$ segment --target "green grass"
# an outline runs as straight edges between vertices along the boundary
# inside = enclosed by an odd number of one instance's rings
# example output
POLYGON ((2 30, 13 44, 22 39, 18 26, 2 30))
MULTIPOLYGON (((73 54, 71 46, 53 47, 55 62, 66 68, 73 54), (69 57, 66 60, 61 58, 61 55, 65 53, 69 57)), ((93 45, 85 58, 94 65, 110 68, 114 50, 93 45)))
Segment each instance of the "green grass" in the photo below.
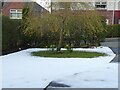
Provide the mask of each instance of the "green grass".
POLYGON ((103 53, 91 52, 77 51, 69 52, 65 50, 63 51, 62 51, 59 53, 55 51, 54 52, 50 51, 46 51, 32 52, 33 57, 34 56, 47 57, 61 58, 92 58, 101 56, 105 56, 107 55, 103 53))

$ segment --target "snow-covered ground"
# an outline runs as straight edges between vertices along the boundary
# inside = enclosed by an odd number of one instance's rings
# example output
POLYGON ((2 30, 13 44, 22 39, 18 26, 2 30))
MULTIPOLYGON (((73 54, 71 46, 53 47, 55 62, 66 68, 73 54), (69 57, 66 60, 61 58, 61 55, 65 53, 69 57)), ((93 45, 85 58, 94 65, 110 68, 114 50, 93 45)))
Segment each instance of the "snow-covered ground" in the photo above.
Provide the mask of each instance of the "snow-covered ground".
POLYGON ((2 89, 2 61, 0 57, 0 90, 2 89))
POLYGON ((61 83, 63 83, 72 87, 81 88, 118 88, 118 64, 116 63, 109 63, 115 56, 115 55, 112 51, 112 50, 107 47, 97 47, 99 48, 90 49, 86 49, 78 48, 80 49, 75 49, 73 50, 78 50, 96 52, 100 52, 108 54, 108 56, 104 56, 93 58, 51 58, 39 57, 31 56, 31 52, 36 51, 43 50, 47 50, 45 49, 41 49, 35 48, 29 49, 14 53, 3 56, 0 57, 1 59, 2 57, 2 76, 3 74, 2 81, 2 87, 5 88, 43 88, 47 86, 51 81, 55 81, 61 83))

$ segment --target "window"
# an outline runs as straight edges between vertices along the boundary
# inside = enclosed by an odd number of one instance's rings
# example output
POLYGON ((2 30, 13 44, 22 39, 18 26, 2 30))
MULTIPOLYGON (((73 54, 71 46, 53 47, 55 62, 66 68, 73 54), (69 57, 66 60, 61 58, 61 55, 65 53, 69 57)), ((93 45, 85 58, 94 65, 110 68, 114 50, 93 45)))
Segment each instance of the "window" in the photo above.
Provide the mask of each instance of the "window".
POLYGON ((64 4, 65 3, 61 2, 59 4, 59 9, 64 9, 64 4))
POLYGON ((102 5, 107 5, 107 2, 102 2, 102 5))
POLYGON ((109 24, 109 20, 107 18, 106 20, 106 24, 108 25, 109 24))
POLYGON ((95 2, 95 4, 100 4, 100 2, 95 2))
POLYGON ((95 7, 98 9, 106 9, 107 7, 107 2, 95 2, 95 7))
POLYGON ((118 3, 118 8, 120 11, 120 0, 118 3))
POLYGON ((10 9, 10 19, 22 19, 22 9, 10 9))
POLYGON ((120 19, 118 19, 118 24, 120 24, 120 19))

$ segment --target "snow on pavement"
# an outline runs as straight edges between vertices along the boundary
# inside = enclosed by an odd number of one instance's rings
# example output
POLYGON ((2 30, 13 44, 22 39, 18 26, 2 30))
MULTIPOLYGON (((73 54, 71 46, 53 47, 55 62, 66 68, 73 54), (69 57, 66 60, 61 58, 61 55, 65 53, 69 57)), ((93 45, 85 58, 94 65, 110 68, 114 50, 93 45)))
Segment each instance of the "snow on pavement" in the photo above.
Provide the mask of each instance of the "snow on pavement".
POLYGON ((118 86, 118 64, 116 63, 109 63, 115 56, 115 55, 112 51, 112 50, 107 47, 97 47, 99 48, 90 49, 86 49, 78 48, 80 49, 75 49, 73 50, 78 50, 96 52, 100 52, 108 54, 108 56, 104 56, 93 58, 49 58, 41 57, 31 56, 31 52, 38 51, 47 50, 45 49, 40 49, 36 48, 28 49, 18 52, 2 56, 0 58, 2 58, 2 73, 3 77, 2 78, 2 87, 5 88, 43 88, 47 86, 51 81, 55 81, 57 82, 66 84, 72 86, 70 87, 89 88, 95 88, 93 87, 102 88, 117 88, 118 86))
POLYGON ((0 90, 2 89, 2 61, 0 57, 0 90))

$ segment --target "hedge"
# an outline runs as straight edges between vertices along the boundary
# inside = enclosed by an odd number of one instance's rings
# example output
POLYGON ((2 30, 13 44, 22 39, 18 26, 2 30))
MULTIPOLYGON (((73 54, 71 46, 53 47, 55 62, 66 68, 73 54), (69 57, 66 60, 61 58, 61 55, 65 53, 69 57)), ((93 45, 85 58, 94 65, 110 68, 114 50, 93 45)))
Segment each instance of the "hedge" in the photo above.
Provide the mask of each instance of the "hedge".
POLYGON ((16 20, 8 19, 10 18, 6 16, 2 16, 2 52, 4 53, 9 51, 12 50, 16 49, 18 47, 18 43, 20 40, 20 34, 19 29, 18 29, 21 23, 21 20, 16 20))
POLYGON ((120 24, 116 24, 114 25, 108 25, 107 27, 107 31, 106 36, 107 38, 116 37, 120 37, 120 24))

